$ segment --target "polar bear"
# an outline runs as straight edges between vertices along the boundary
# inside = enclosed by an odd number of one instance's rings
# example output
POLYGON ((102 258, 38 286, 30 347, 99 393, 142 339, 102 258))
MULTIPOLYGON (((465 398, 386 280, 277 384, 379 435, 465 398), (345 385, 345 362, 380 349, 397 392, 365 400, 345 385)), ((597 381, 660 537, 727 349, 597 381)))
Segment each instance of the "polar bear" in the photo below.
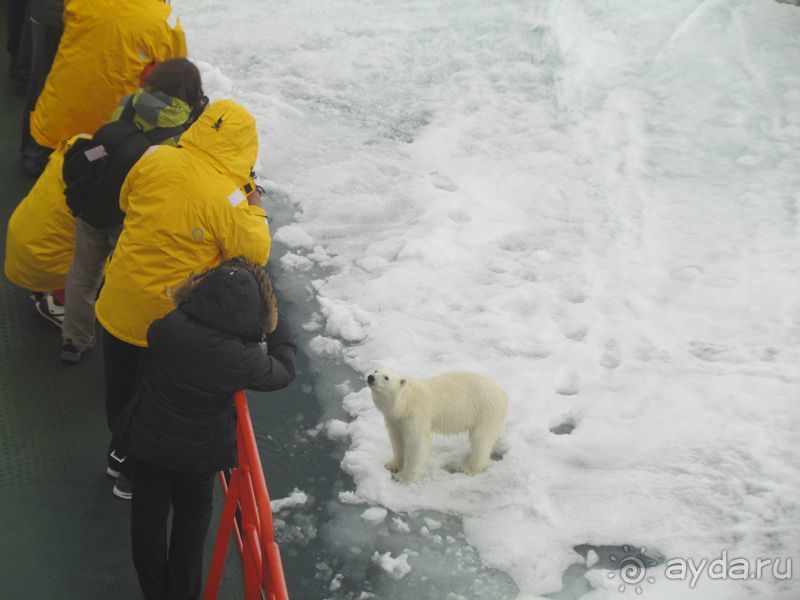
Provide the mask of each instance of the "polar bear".
POLYGON ((507 396, 503 388, 489 378, 473 372, 450 372, 426 379, 414 379, 402 376, 387 370, 379 369, 365 377, 374 403, 383 415, 393 450, 393 459, 384 466, 396 474, 398 481, 412 481, 422 473, 430 453, 432 433, 449 434, 469 432, 470 453, 460 469, 466 474, 478 474, 489 466, 492 449, 502 433, 507 413, 507 396))

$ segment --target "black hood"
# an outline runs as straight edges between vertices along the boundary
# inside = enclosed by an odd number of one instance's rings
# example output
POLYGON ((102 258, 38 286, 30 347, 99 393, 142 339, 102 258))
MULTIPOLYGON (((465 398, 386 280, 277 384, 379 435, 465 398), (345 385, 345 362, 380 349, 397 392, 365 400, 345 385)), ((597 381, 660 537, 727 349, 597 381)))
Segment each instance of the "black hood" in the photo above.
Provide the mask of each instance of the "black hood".
POLYGON ((179 309, 204 324, 216 330, 248 340, 260 340, 266 332, 270 299, 262 297, 262 287, 251 269, 240 260, 230 260, 194 279, 194 283, 178 299, 179 309))

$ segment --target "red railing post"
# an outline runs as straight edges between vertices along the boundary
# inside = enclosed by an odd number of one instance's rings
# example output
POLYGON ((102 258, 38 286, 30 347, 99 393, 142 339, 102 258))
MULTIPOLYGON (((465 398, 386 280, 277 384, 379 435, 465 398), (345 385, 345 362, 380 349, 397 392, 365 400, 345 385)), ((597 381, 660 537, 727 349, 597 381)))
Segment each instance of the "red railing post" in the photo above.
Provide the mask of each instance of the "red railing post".
POLYGON ((233 395, 237 416, 237 441, 239 464, 231 473, 230 483, 226 486, 224 478, 221 473, 220 481, 226 498, 204 593, 204 600, 216 600, 228 547, 231 531, 235 532, 244 570, 246 600, 261 600, 263 594, 270 600, 289 600, 279 550, 273 536, 273 524, 269 498, 245 394, 241 391, 233 395), (236 523, 236 511, 239 507, 241 516, 241 532, 236 523))
MULTIPOLYGON (((234 519, 233 526, 233 530, 237 544, 238 549, 241 556, 243 550, 243 544, 241 536, 237 522, 234 519)), ((219 482, 223 492, 223 495, 227 497, 229 487, 229 483, 226 479, 224 472, 219 472, 218 477, 219 482)))
POLYGON ((204 600, 215 600, 217 595, 220 584, 232 528, 234 527, 240 476, 237 470, 233 471, 226 495, 226 498, 220 523, 205 588, 204 600))

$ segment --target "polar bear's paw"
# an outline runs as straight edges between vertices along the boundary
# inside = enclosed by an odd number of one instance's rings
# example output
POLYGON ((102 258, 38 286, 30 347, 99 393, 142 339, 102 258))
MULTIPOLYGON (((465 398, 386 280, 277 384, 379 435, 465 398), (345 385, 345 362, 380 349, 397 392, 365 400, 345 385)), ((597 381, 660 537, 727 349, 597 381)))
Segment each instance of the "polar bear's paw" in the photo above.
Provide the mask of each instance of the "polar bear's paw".
POLYGON ((484 471, 488 468, 488 462, 478 462, 478 463, 468 460, 460 466, 460 471, 468 475, 476 475, 484 471))
POLYGON ((394 477, 398 482, 404 483, 413 481, 417 478, 418 474, 416 473, 405 470, 401 470, 394 475, 394 477))
POLYGON ((393 459, 393 460, 389 461, 384 464, 384 467, 388 470, 393 473, 397 473, 401 468, 399 462, 393 459))

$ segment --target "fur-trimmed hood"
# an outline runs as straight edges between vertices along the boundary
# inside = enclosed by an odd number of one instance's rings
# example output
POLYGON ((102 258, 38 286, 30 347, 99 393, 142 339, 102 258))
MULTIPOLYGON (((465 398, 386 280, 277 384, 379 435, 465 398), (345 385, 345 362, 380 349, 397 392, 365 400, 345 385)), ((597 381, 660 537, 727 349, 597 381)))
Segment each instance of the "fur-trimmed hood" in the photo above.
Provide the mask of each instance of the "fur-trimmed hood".
POLYGON ((226 261, 213 269, 190 278, 173 290, 173 300, 180 310, 209 327, 248 340, 257 340, 276 329, 278 317, 277 302, 271 281, 265 269, 240 257, 226 261))
POLYGON ((237 390, 271 391, 287 386, 295 376, 296 347, 285 319, 278 321, 275 298, 269 278, 263 269, 240 258, 226 262, 186 281, 174 293, 179 307, 152 322, 147 330, 148 358, 136 396, 125 407, 113 427, 119 441, 118 449, 144 462, 174 471, 194 473, 212 473, 236 465, 236 420, 232 397, 237 390), (263 332, 274 327, 265 346, 258 342, 263 332))

